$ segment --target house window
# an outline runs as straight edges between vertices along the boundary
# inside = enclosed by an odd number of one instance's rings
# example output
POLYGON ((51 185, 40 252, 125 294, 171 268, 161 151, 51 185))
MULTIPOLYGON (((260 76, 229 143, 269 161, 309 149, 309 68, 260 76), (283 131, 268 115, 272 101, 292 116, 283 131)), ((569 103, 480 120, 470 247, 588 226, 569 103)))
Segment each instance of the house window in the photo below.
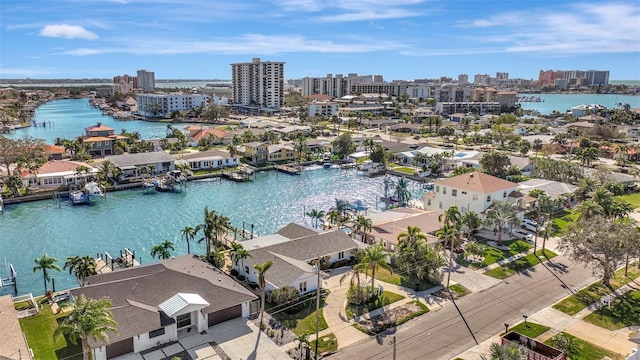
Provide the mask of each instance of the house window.
POLYGON ((436 186, 436 192, 439 193, 440 191, 440 187, 438 186, 436 186))
POLYGON ((457 197, 457 190, 453 189, 452 192, 451 191, 453 197, 457 197))
POLYGON ((439 203, 439 209, 443 209, 443 204, 441 200, 439 203))
POLYGON ((338 258, 340 259, 344 259, 344 251, 338 253, 338 258))
POLYGON ((503 192, 503 198, 506 198, 507 196, 507 192, 505 192, 507 191, 503 192))
POLYGON ((427 204, 429 206, 431 206, 431 199, 428 199, 427 204))
POLYGON ((176 317, 177 327, 178 329, 186 327, 191 325, 191 313, 187 313, 185 314, 179 315, 176 317))
POLYGON ((302 282, 299 284, 299 288, 300 292, 306 292, 307 290, 307 282, 305 281, 306 282, 302 282))
POLYGON ((473 194, 473 201, 477 201, 478 199, 478 194, 473 194))
POLYGON ((488 195, 487 198, 486 202, 487 200, 487 202, 491 202, 491 195, 488 195))
POLYGON ((447 187, 443 187, 443 194, 446 194, 447 193, 446 188, 447 187))
POLYGON ((164 335, 165 333, 165 328, 163 327, 153 331, 149 332, 149 337, 150 339, 153 338, 164 335))

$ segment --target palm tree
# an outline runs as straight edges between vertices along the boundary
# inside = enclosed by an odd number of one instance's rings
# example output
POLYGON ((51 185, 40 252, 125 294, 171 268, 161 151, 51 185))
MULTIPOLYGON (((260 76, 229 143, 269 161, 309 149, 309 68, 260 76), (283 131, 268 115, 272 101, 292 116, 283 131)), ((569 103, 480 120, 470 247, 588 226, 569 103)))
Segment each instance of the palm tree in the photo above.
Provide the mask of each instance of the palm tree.
POLYGON ((113 317, 111 310, 113 306, 111 300, 106 297, 96 300, 87 298, 81 294, 75 300, 71 313, 66 317, 62 321, 54 331, 53 335, 55 340, 61 336, 65 336, 75 345, 80 338, 83 352, 83 360, 88 360, 93 359, 93 353, 89 344, 89 338, 96 340, 108 341, 108 333, 118 334, 117 324, 113 317))
POLYGON ((401 232, 397 237, 398 242, 404 242, 408 244, 414 244, 420 241, 427 241, 427 236, 423 233, 422 233, 420 228, 416 226, 408 226, 407 231, 405 232, 401 232))
POLYGON ((578 214, 577 220, 589 219, 597 215, 603 215, 604 211, 603 207, 593 200, 590 199, 583 201, 578 205, 577 205, 574 211, 578 214))
POLYGON ((74 273, 81 287, 85 286, 85 281, 87 277, 91 276, 96 274, 96 262, 94 258, 89 255, 83 256, 85 257, 73 256, 68 257, 63 267, 66 270, 68 267, 69 274, 74 273))
POLYGON ((325 215, 324 211, 315 209, 312 209, 311 211, 304 214, 312 218, 314 223, 314 227, 317 228, 318 226, 318 220, 323 218, 325 215))
POLYGON ((245 249, 241 243, 235 242, 231 244, 230 255, 231 260, 237 267, 239 262, 240 262, 241 267, 244 274, 244 260, 249 257, 252 257, 251 253, 246 249, 245 249))
POLYGON ((362 231, 363 233, 363 239, 362 237, 363 243, 366 238, 366 232, 372 230, 372 220, 362 215, 358 215, 354 222, 353 226, 353 230, 352 234, 358 233, 358 232, 362 231))
MULTIPOLYGON (((498 343, 492 343, 490 349, 489 360, 524 360, 526 357, 522 351, 517 344, 512 343, 508 343, 503 345, 498 343)), ((482 356, 481 359, 486 359, 486 357, 482 356)))
POLYGON ((471 236, 475 234, 477 230, 482 226, 482 220, 478 214, 474 210, 463 214, 460 220, 467 230, 467 236, 471 236))
POLYGON ((47 291, 47 283, 50 279, 48 270, 52 270, 61 271, 60 267, 56 263, 60 260, 56 259, 58 258, 50 257, 46 254, 40 258, 36 258, 35 261, 36 265, 33 269, 34 273, 41 270, 43 274, 45 294, 47 291))
MULTIPOLYGON (((263 264, 254 264, 254 268, 258 276, 258 284, 261 291, 261 297, 260 322, 262 326, 262 322, 265 304, 265 286, 266 288, 265 274, 273 264, 273 261, 270 260, 263 264)), ((319 266, 317 270, 319 272, 319 266)))
POLYGON ((398 181, 396 185, 395 194, 397 200, 400 207, 406 206, 407 203, 411 197, 411 193, 408 189, 408 183, 406 179, 407 178, 401 177, 398 181))
POLYGON ((364 254, 359 264, 355 268, 360 271, 364 271, 371 270, 372 284, 371 282, 372 289, 374 293, 375 275, 378 268, 382 268, 391 271, 391 269, 387 261, 388 252, 386 250, 381 244, 376 244, 376 245, 365 248, 364 254))
POLYGON ((460 228, 462 224, 461 220, 462 216, 457 206, 453 205, 448 208, 445 212, 439 215, 438 220, 445 225, 452 227, 460 228))
POLYGON ((170 251, 176 250, 175 249, 172 242, 168 240, 165 240, 165 241, 158 245, 153 245, 151 249, 151 255, 153 258, 158 257, 158 259, 165 260, 170 258, 171 256, 170 251))
POLYGON ((510 202, 506 201, 494 201, 491 207, 487 212, 485 221, 488 225, 492 225, 497 232, 498 237, 497 240, 497 245, 502 247, 502 236, 507 226, 512 227, 518 226, 520 222, 515 213, 514 208, 510 202))
POLYGON ((186 241, 187 245, 188 254, 190 254, 190 241, 193 240, 202 227, 202 225, 197 225, 195 228, 190 226, 185 226, 181 231, 182 238, 186 241))
POLYGON ((460 246, 459 240, 460 238, 460 229, 456 227, 446 224, 435 233, 442 242, 442 248, 443 250, 448 248, 450 253, 449 252, 448 260, 449 266, 448 271, 446 288, 449 289, 451 272, 452 272, 453 262, 453 257, 454 249, 460 246))

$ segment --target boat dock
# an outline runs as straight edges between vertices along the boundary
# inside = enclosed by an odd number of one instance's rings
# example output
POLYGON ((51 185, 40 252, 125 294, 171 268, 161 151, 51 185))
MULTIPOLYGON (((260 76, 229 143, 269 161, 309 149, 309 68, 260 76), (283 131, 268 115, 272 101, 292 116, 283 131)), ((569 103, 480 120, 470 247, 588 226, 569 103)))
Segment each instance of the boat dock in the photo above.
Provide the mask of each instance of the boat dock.
POLYGON ((139 261, 136 258, 135 252, 130 251, 127 247, 124 251, 120 250, 120 256, 116 258, 112 257, 107 251, 103 254, 97 254, 96 261, 96 273, 101 274, 111 272, 120 269, 139 266, 141 265, 139 261))
POLYGON ((238 182, 244 182, 253 180, 252 176, 254 173, 253 171, 249 169, 245 169, 241 168, 241 169, 230 171, 225 172, 223 169, 222 173, 222 177, 238 182))
POLYGON ((301 166, 291 165, 275 165, 274 168, 278 171, 288 174, 293 175, 298 175, 302 172, 302 168, 301 166))

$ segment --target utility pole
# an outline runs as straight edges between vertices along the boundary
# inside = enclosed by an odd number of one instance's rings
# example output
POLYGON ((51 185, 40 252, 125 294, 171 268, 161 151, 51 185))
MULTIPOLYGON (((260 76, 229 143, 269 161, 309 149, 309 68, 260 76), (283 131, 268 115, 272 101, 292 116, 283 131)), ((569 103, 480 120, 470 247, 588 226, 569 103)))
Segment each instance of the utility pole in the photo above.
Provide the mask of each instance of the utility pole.
POLYGON ((319 318, 320 296, 320 287, 321 283, 320 274, 320 255, 318 255, 317 260, 316 266, 317 278, 316 301, 316 336, 315 351, 314 349, 315 355, 315 360, 318 360, 318 355, 319 333, 319 318))
POLYGON ((397 343, 396 336, 393 336, 393 338, 390 342, 390 345, 392 345, 392 355, 393 355, 392 359, 395 360, 396 360, 396 355, 397 343))

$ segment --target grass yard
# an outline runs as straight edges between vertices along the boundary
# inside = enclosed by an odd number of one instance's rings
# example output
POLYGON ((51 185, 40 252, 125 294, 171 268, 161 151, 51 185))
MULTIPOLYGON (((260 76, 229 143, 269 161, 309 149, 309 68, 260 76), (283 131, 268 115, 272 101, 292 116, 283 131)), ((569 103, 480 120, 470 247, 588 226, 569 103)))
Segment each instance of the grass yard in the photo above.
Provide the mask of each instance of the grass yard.
POLYGON ((454 284, 449 286, 449 288, 452 293, 454 293, 454 297, 457 299, 462 297, 471 293, 471 291, 463 286, 459 284, 454 284))
POLYGON ((513 327, 508 330, 513 331, 521 334, 533 339, 542 334, 550 329, 550 327, 531 322, 527 322, 527 326, 522 322, 513 327))
MULTIPOLYGON (((316 332, 316 321, 315 302, 313 302, 312 306, 306 307, 305 309, 293 314, 287 314, 285 311, 272 315, 282 322, 284 326, 288 328, 297 335, 312 334, 316 332)), ((329 328, 323 316, 323 310, 322 306, 319 310, 319 316, 318 320, 319 326, 319 331, 329 328)))
POLYGON ((541 257, 543 262, 545 259, 550 259, 558 255, 547 249, 546 248, 543 256, 541 249, 537 253, 538 257, 534 256, 534 254, 529 254, 519 259, 513 261, 503 266, 500 266, 485 272, 484 274, 496 278, 501 279, 509 277, 519 272, 521 272, 534 266, 541 263, 539 256, 541 257))
MULTIPOLYGON (((602 296, 611 293, 610 289, 601 284, 600 280, 575 294, 553 305, 554 308, 563 312, 569 315, 574 315, 589 305, 601 300, 602 296)), ((640 271, 637 267, 629 265, 628 277, 624 277, 624 269, 617 270, 613 279, 610 282, 613 288, 616 289, 637 278, 640 276, 640 271)))
POLYGON ((525 252, 531 248, 532 248, 532 245, 522 240, 513 240, 511 241, 504 241, 502 245, 508 246, 510 250, 502 250, 489 246, 484 254, 484 259, 481 263, 477 264, 473 264, 461 259, 455 260, 461 265, 473 268, 482 268, 515 255, 525 252))
MULTIPOLYGON (((575 337, 565 333, 561 333, 569 339, 574 345, 572 351, 569 351, 568 358, 576 360, 600 360, 604 358, 609 358, 615 360, 623 360, 622 356, 575 337)), ((562 349, 556 345, 554 339, 556 339, 557 335, 552 338, 548 339, 545 344, 555 347, 566 352, 566 349, 562 349)))
POLYGON ((628 194, 617 197, 618 198, 623 200, 627 202, 635 209, 640 207, 640 192, 636 192, 634 193, 628 194))
MULTIPOLYGON (((318 347, 318 355, 322 356, 321 355, 337 351, 338 347, 337 339, 333 333, 325 335, 319 338, 318 347)), ((310 348, 315 351, 316 341, 314 340, 310 342, 310 348)))
POLYGON ((392 170, 403 173, 410 175, 413 175, 415 170, 414 168, 410 167, 396 167, 392 170))
POLYGON ((598 326, 611 330, 617 330, 626 327, 640 324, 640 291, 631 291, 626 293, 622 296, 611 301, 611 308, 605 306, 585 317, 584 320, 598 326))
POLYGON ((575 223, 575 222, 579 214, 572 212, 568 212, 564 211, 556 215, 555 215, 552 221, 552 226, 554 226, 554 236, 561 236, 565 234, 567 230, 569 225, 575 223))
POLYGON ((347 304, 346 309, 347 318, 352 319, 356 317, 372 311, 400 300, 404 299, 404 296, 391 292, 387 291, 383 291, 381 295, 376 301, 368 303, 363 305, 359 305, 347 304))
MULTIPOLYGON (((431 288, 435 286, 435 285, 425 280, 421 280, 416 277, 412 274, 403 274, 401 275, 397 273, 388 271, 388 270, 381 268, 376 269, 376 274, 375 279, 388 283, 413 289, 415 289, 417 283, 418 285, 418 291, 426 290, 431 288)), ((371 271, 367 270, 367 276, 370 276, 370 272, 371 271)), ((364 281, 362 285, 367 285, 364 281)))
POLYGON ((35 359, 44 360, 58 360, 56 359, 77 360, 82 359, 82 349, 79 340, 77 345, 71 344, 69 340, 64 337, 60 337, 55 340, 53 338, 53 333, 58 324, 67 314, 61 313, 54 316, 48 304, 41 305, 39 314, 30 317, 19 319, 22 330, 25 334, 29 345, 33 351, 35 359))

